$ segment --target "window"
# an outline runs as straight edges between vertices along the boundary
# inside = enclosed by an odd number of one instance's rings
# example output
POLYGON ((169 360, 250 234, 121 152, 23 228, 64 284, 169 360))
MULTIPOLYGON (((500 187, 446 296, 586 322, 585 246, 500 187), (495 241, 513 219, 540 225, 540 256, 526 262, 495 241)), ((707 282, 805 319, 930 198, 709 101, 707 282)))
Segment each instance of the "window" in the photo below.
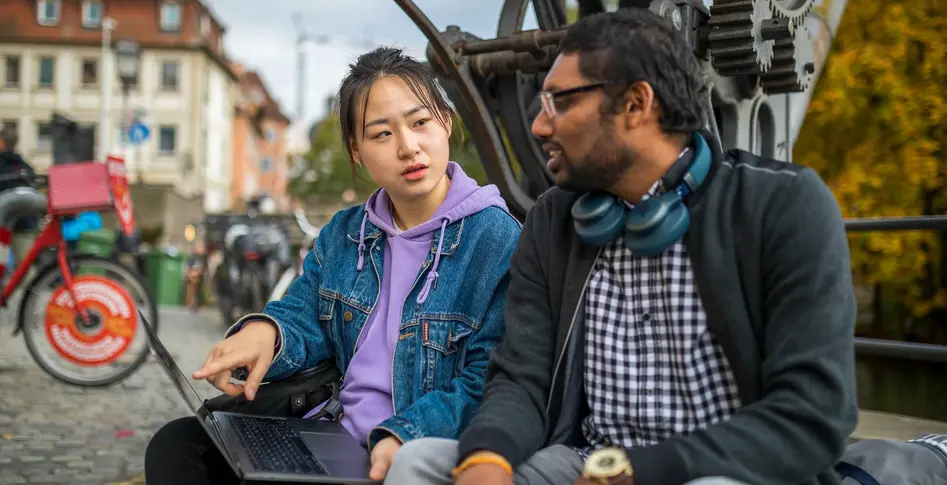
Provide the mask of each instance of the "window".
POLYGON ((19 85, 20 81, 20 56, 10 56, 5 57, 4 68, 4 84, 9 87, 15 87, 19 85))
POLYGON ((43 56, 39 58, 38 86, 48 88, 53 86, 55 79, 55 59, 50 56, 43 56))
POLYGON ((13 119, 8 119, 4 120, 0 120, 0 130, 10 128, 13 132, 18 133, 18 121, 13 119))
POLYGON ((43 122, 37 124, 36 145, 36 151, 43 152, 49 152, 52 147, 52 125, 48 123, 43 122))
POLYGON ((97 28, 101 27, 103 18, 103 5, 101 0, 84 0, 82 6, 82 26, 88 28, 97 28))
POLYGON ((209 89, 210 73, 210 69, 205 69, 203 79, 203 102, 205 106, 210 102, 210 98, 211 94, 209 89))
POLYGON ((200 26, 199 24, 200 32, 201 37, 207 37, 210 33, 210 20, 208 14, 203 14, 200 18, 200 26))
POLYGON ((96 59, 83 59, 81 65, 81 84, 84 86, 88 86, 97 84, 98 68, 98 64, 96 59))
POLYGON ((56 26, 59 22, 61 3, 60 5, 60 0, 37 0, 37 24, 45 26, 56 26))
POLYGON ((180 29, 181 25, 181 8, 180 4, 173 2, 167 2, 162 4, 160 10, 160 29, 164 31, 176 31, 180 29))
POLYGON ((161 88, 164 90, 176 90, 178 87, 178 69, 179 65, 175 62, 162 62, 161 77, 161 88))
POLYGON ((271 159, 267 158, 263 158, 261 162, 261 169, 263 172, 267 172, 271 171, 272 167, 271 159))
POLYGON ((158 140, 159 148, 159 155, 174 155, 176 148, 176 128, 172 126, 160 126, 158 140))

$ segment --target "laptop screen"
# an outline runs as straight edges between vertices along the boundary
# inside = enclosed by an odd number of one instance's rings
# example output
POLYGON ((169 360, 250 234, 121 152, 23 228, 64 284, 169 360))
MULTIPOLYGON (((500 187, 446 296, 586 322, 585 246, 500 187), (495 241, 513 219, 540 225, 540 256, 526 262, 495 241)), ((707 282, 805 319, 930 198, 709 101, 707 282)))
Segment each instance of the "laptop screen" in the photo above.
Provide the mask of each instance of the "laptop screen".
POLYGON ((191 384, 186 376, 180 369, 172 357, 170 353, 160 340, 153 328, 139 309, 138 313, 146 330, 153 354, 169 376, 180 394, 194 413, 198 414, 203 405, 203 400, 191 384))

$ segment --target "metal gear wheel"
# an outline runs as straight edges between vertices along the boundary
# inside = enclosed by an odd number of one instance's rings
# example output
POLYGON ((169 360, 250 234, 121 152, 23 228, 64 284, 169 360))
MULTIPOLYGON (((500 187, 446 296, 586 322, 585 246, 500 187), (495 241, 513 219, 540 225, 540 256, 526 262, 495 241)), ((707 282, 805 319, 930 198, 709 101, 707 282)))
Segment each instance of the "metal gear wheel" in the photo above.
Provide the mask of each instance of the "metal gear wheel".
POLYGON ((711 15, 708 23, 711 28, 708 41, 714 67, 722 76, 755 75, 768 71, 773 57, 773 43, 764 37, 764 23, 772 19, 773 11, 770 0, 715 0, 710 8, 711 15))
POLYGON ((790 24, 790 29, 794 30, 804 23, 805 19, 813 7, 815 0, 769 0, 771 10, 773 18, 779 18, 788 19, 790 24))
POLYGON ((760 84, 766 94, 772 95, 805 91, 811 83, 815 70, 813 47, 807 23, 801 23, 796 28, 793 36, 788 39, 782 39, 775 41, 773 63, 769 70, 760 77, 760 84))

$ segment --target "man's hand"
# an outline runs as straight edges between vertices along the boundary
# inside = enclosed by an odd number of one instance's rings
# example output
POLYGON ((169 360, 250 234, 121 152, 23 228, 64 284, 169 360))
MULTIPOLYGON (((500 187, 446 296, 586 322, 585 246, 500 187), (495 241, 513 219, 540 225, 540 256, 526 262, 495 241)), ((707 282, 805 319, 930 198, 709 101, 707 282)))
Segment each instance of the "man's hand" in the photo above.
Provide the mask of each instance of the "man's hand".
POLYGON ((376 444, 371 453, 371 460, 370 479, 378 481, 383 481, 389 469, 395 454, 400 448, 402 444, 400 440, 392 435, 383 439, 376 444))
POLYGON ((504 469, 498 465, 488 464, 477 464, 459 473, 455 481, 455 485, 513 485, 513 477, 504 469))
POLYGON ((277 333, 276 329, 271 323, 263 321, 249 322, 238 332, 212 348, 209 353, 202 368, 192 374, 193 379, 205 379, 228 396, 237 396, 243 392, 248 400, 253 400, 256 392, 272 361, 277 333), (244 384, 236 385, 230 382, 232 371, 243 366, 248 366, 249 374, 244 384))

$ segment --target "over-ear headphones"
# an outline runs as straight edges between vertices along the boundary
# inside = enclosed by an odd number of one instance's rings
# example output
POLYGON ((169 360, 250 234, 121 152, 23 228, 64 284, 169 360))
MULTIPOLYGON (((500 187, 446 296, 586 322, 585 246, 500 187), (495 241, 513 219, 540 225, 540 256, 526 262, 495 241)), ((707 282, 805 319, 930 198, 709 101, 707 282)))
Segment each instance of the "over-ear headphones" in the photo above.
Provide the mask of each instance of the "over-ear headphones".
POLYGON ((693 133, 691 144, 671 167, 660 183, 669 190, 661 195, 643 200, 633 206, 628 205, 609 192, 584 193, 573 205, 571 209, 575 229, 583 243, 595 246, 601 246, 611 241, 623 232, 624 244, 637 255, 652 256, 662 252, 681 239, 689 229, 689 211, 684 202, 685 198, 696 191, 706 178, 710 170, 712 156, 706 140, 699 133, 693 133))

